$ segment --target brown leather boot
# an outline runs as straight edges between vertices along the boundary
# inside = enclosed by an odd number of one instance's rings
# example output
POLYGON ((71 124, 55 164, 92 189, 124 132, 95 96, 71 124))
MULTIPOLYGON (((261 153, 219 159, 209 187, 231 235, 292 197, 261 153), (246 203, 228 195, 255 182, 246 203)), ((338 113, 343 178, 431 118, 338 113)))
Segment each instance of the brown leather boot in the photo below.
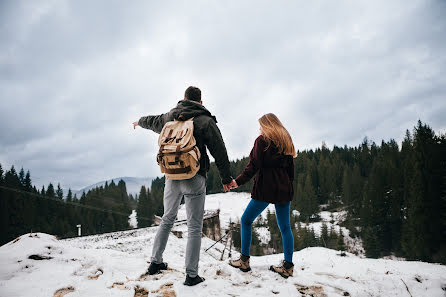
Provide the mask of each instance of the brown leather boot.
POLYGON ((235 260, 230 260, 229 263, 232 267, 239 268, 241 271, 246 272, 250 271, 251 270, 250 266, 250 262, 249 257, 242 255, 241 256, 239 259, 235 260))
POLYGON ((287 278, 291 276, 293 276, 294 266, 294 264, 283 260, 281 264, 282 265, 276 266, 272 265, 271 267, 270 265, 270 270, 274 272, 279 273, 282 277, 287 278))

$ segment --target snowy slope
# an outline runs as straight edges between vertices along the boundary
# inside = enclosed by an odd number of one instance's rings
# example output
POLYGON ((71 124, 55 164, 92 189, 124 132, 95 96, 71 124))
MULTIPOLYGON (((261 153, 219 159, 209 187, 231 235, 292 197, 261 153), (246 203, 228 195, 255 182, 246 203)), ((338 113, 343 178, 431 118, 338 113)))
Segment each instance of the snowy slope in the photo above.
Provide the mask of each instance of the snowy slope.
POLYGON ((0 247, 0 296, 64 296, 62 292, 70 292, 65 296, 179 296, 257 296, 410 296, 408 290, 412 296, 445 296, 446 284, 446 267, 434 264, 388 260, 363 259, 351 254, 341 258, 336 251, 323 248, 309 248, 294 253, 295 271, 293 278, 284 279, 268 270, 269 265, 278 263, 282 258, 282 254, 251 258, 252 272, 244 273, 227 265, 227 258, 223 261, 217 260, 223 247, 219 243, 206 254, 205 249, 214 242, 204 237, 201 250, 200 274, 206 278, 205 282, 194 287, 185 287, 182 283, 185 277, 184 270, 184 256, 187 239, 171 235, 164 255, 170 269, 158 275, 150 276, 144 275, 147 268, 156 227, 147 228, 65 240, 58 240, 53 236, 41 233, 23 235, 17 240, 0 247), (33 254, 52 258, 39 260, 28 259, 33 254), (136 292, 148 291, 147 295, 137 295, 136 292), (60 295, 55 294, 59 289, 60 295))
MULTIPOLYGON (((243 213, 251 199, 250 193, 227 192, 229 193, 210 194, 206 196, 205 205, 205 211, 214 211, 220 208, 220 221, 222 229, 227 229, 230 221, 234 222, 240 219, 243 213)), ((309 228, 313 228, 317 236, 320 236, 323 222, 327 225, 328 231, 333 226, 335 231, 339 233, 341 229, 343 233, 346 246, 348 251, 361 256, 366 255, 360 238, 353 238, 349 236, 350 232, 347 228, 338 226, 345 219, 346 211, 338 212, 321 211, 319 214, 322 222, 301 223, 301 227, 307 226, 309 228)), ((255 229, 262 243, 267 243, 270 238, 269 230, 263 227, 255 229)), ((186 220, 186 214, 185 205, 181 205, 178 214, 178 220, 186 220)), ((267 208, 271 213, 275 211, 274 205, 270 204, 267 208)), ((266 218, 267 210, 265 209, 262 213, 262 217, 266 218)), ((178 230, 182 229, 180 226, 178 230)))
POLYGON ((137 215, 136 210, 132 210, 132 212, 129 216, 129 218, 128 222, 131 228, 137 228, 137 215))
MULTIPOLYGON (((205 210, 214 211, 220 208, 220 219, 221 227, 225 229, 228 228, 230 221, 234 222, 240 219, 244 211, 251 199, 249 193, 227 192, 229 193, 212 194, 206 196, 205 205, 205 210)), ((182 220, 186 218, 186 214, 185 205, 181 205, 178 214, 178 220, 182 220)), ((270 211, 274 211, 274 205, 269 205, 268 208, 270 211)), ((266 218, 266 210, 261 214, 266 218)))

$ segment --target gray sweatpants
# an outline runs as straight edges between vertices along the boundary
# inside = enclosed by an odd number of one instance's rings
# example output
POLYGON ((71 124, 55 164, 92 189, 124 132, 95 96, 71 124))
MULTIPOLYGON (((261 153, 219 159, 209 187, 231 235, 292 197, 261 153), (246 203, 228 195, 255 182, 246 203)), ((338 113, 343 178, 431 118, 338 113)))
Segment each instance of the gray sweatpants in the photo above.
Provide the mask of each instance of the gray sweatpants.
POLYGON ((206 179, 202 176, 198 174, 192 178, 187 180, 176 180, 166 179, 164 193, 164 213, 161 224, 158 228, 153 247, 151 261, 155 263, 163 263, 163 258, 162 256, 165 249, 171 229, 175 221, 182 198, 184 195, 186 207, 188 234, 185 263, 186 267, 186 272, 189 276, 194 277, 198 274, 198 266, 200 254, 202 228, 206 188, 206 179))

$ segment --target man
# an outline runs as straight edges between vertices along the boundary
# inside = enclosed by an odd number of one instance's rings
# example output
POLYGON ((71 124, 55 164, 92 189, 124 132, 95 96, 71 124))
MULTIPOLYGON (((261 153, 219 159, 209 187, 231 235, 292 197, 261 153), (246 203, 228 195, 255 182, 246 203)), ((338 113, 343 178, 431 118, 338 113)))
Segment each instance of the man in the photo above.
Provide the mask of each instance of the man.
POLYGON ((188 232, 188 237, 185 262, 187 275, 184 284, 190 286, 195 285, 204 281, 198 274, 198 266, 200 253, 206 186, 206 176, 211 165, 206 150, 206 146, 214 158, 221 177, 225 192, 234 187, 234 182, 230 172, 230 166, 224 141, 216 124, 218 120, 202 105, 200 89, 191 86, 185 90, 184 100, 179 101, 176 107, 167 113, 156 116, 141 117, 138 121, 133 123, 134 127, 139 126, 152 130, 159 134, 166 122, 174 120, 187 120, 193 117, 194 133, 196 144, 201 153, 200 168, 198 172, 194 177, 184 180, 174 180, 166 178, 164 193, 164 214, 156 235, 151 258, 151 263, 148 270, 149 275, 167 269, 167 263, 163 262, 162 256, 166 246, 170 231, 175 221, 180 203, 184 195, 186 207, 188 232))

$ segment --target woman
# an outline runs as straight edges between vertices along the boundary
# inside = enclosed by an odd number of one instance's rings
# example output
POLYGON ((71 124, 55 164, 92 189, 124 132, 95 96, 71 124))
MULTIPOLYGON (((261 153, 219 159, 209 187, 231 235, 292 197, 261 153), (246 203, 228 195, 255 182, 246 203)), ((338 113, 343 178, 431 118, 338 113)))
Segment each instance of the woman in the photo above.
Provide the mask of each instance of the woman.
POLYGON ((241 220, 241 255, 239 259, 230 261, 230 265, 246 272, 251 270, 249 262, 250 254, 250 248, 252 236, 252 223, 270 203, 275 204, 275 212, 282 238, 284 254, 284 261, 278 266, 271 266, 270 270, 278 273, 285 278, 293 275, 293 270, 294 266, 292 260, 294 246, 294 242, 290 224, 290 203, 293 198, 293 188, 294 170, 293 159, 296 155, 296 153, 291 137, 278 118, 274 114, 270 113, 263 116, 259 119, 261 135, 256 140, 249 157, 249 162, 244 170, 235 180, 234 188, 240 186, 246 183, 255 175, 254 184, 251 194, 252 199, 243 213, 241 220))

